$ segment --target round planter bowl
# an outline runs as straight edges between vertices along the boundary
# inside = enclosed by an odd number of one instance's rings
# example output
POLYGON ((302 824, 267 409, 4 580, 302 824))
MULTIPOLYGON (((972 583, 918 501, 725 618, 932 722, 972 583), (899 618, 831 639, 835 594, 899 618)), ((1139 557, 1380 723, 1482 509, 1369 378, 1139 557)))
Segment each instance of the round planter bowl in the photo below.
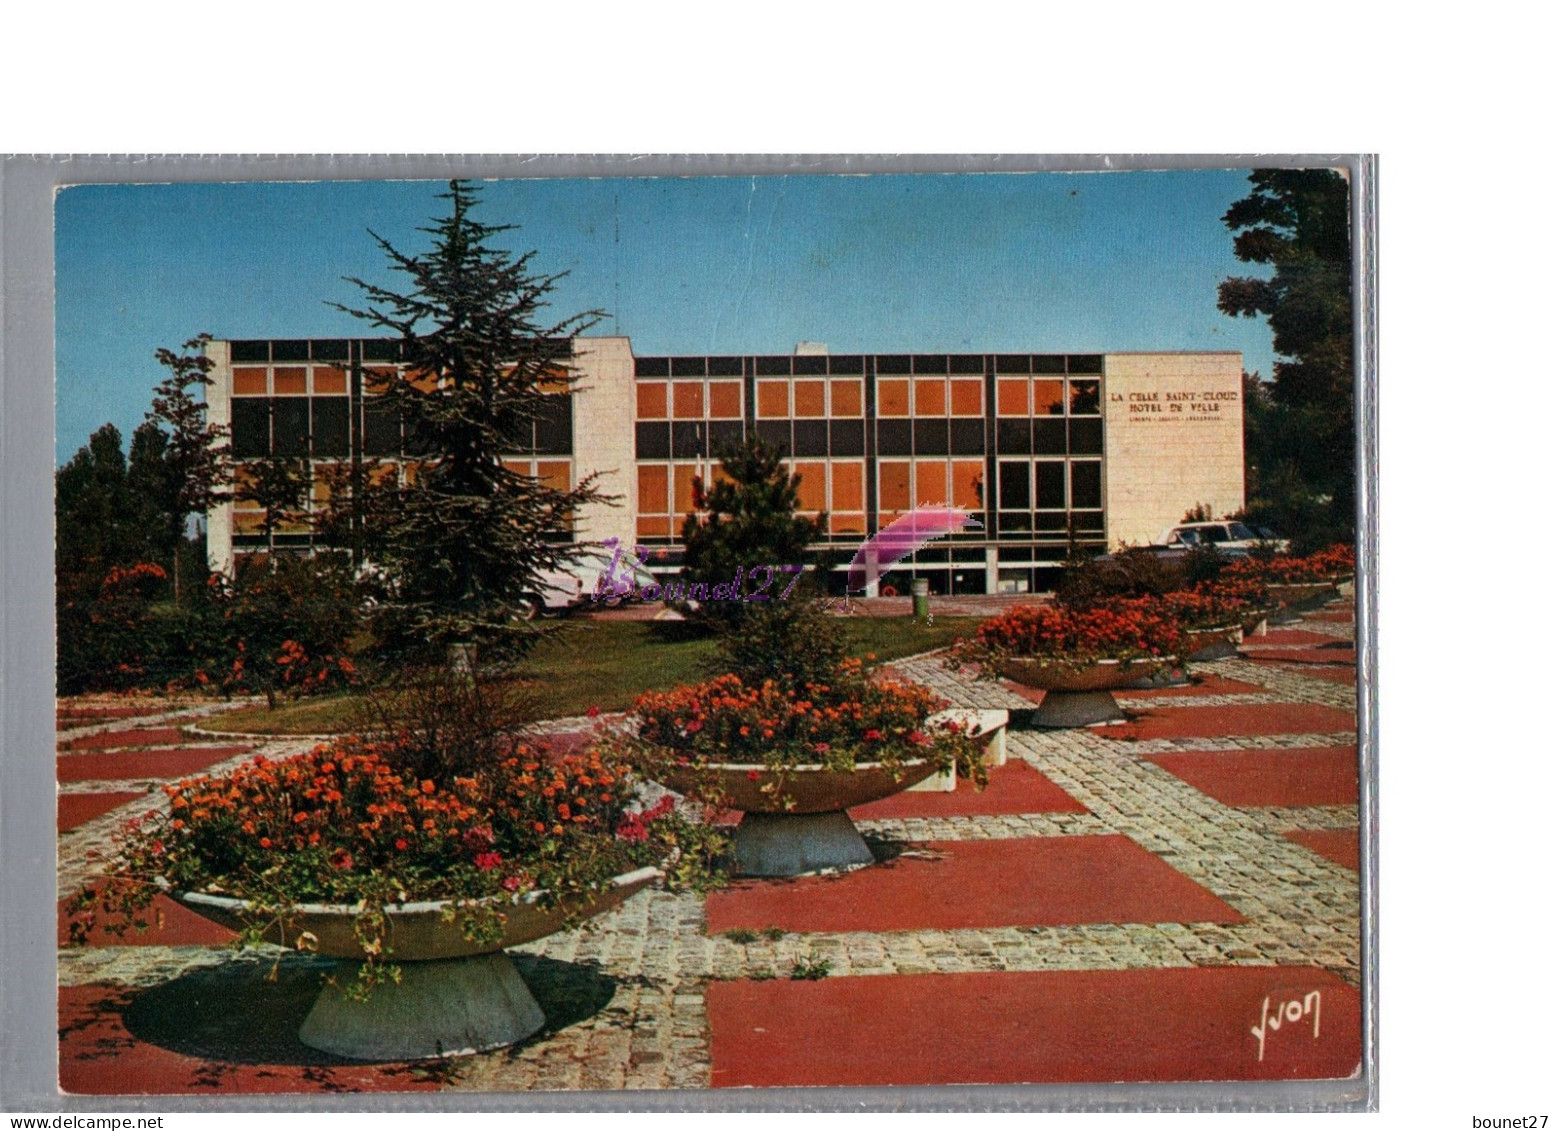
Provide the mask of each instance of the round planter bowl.
MULTIPOLYGON (((325 984, 298 1034, 304 1045, 339 1056, 365 1061, 407 1061, 469 1054, 512 1045, 543 1029, 546 1016, 503 948, 545 937, 563 927, 568 918, 584 919, 615 907, 662 875, 658 868, 645 868, 613 877, 610 888, 592 898, 542 909, 533 893, 489 902, 501 908, 506 919, 499 939, 477 944, 465 939, 459 917, 444 921, 449 902, 416 902, 386 907, 388 960, 401 968, 401 979, 377 985, 365 1001, 352 1001, 332 984, 325 984)), ((308 948, 345 962, 360 962, 366 956, 352 929, 362 905, 300 905, 285 924, 267 927, 265 940, 295 947, 305 931, 319 940, 308 948)), ((256 918, 248 903, 237 898, 175 891, 170 896, 189 909, 224 926, 240 930, 256 918)), ((334 981, 349 986, 356 972, 343 972, 334 981)))
POLYGON ((937 770, 929 760, 908 762, 891 771, 877 763, 858 764, 853 772, 832 771, 819 767, 802 766, 780 773, 760 764, 713 764, 700 769, 674 770, 664 773, 659 780, 670 789, 683 794, 718 795, 723 806, 747 813, 769 813, 796 815, 841 811, 890 796, 922 781, 937 770))
POLYGON ((1187 662, 1203 662, 1237 656, 1237 645, 1242 642, 1243 630, 1240 624, 1206 628, 1185 629, 1181 631, 1182 651, 1187 662))
POLYGON ((875 858, 845 810, 896 794, 937 772, 931 760, 904 763, 894 771, 875 763, 860 764, 852 773, 801 766, 781 773, 762 765, 716 764, 700 769, 668 772, 658 780, 679 793, 719 797, 721 804, 745 813, 733 836, 732 849, 737 874, 760 877, 796 876, 831 869, 845 869, 874 863, 875 858))
POLYGON ((1112 659, 1099 660, 1085 666, 1066 665, 1049 659, 1023 657, 1007 660, 1000 668, 1001 674, 1018 684, 1047 692, 1073 693, 1103 691, 1121 688, 1138 680, 1149 677, 1164 666, 1173 663, 1172 658, 1116 660, 1112 659))
POLYGON ((1322 604, 1336 593, 1336 586, 1330 581, 1311 582, 1267 585, 1267 592, 1287 609, 1306 610, 1322 604))
POLYGON ((1045 691, 1042 702, 1030 718, 1031 725, 1043 729, 1062 729, 1113 724, 1126 721, 1125 715, 1113 698, 1112 691, 1149 679, 1174 661, 1171 657, 1149 659, 1099 660, 1083 668, 1038 658, 1014 658, 1002 664, 1000 673, 1017 684, 1045 691))

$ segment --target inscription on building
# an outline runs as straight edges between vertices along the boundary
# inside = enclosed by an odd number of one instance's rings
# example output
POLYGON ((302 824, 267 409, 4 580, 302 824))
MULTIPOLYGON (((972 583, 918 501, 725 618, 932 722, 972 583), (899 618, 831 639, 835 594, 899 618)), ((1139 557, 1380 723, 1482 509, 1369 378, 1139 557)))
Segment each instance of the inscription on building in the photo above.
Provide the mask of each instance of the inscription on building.
POLYGON ((1237 407, 1239 394, 1234 391, 1157 390, 1151 391, 1112 392, 1109 397, 1111 403, 1124 404, 1127 422, 1131 424, 1182 421, 1214 421, 1222 419, 1235 419, 1234 411, 1237 407))

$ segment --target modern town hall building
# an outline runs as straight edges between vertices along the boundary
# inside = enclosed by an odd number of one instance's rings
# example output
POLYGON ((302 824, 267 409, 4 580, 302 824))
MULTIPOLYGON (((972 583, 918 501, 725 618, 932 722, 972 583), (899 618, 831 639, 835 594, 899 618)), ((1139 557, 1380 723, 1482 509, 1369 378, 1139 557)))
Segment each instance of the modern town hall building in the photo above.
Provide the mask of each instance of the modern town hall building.
MULTIPOLYGON (((973 510, 981 526, 930 544, 882 581, 902 592, 910 575, 930 578, 933 593, 987 593, 1047 590, 1070 550, 1148 543, 1199 503, 1220 515, 1243 507, 1242 362, 1237 352, 830 354, 823 345, 803 343, 790 355, 636 356, 627 337, 588 337, 574 342, 575 387, 554 397, 506 463, 561 487, 594 473, 617 504, 585 507, 573 532, 580 540, 618 539, 647 549, 650 569, 673 573, 680 563, 679 530, 692 505, 694 478, 710 479, 720 445, 753 433, 787 451, 804 509, 828 514, 826 536, 846 565, 863 540, 918 505, 949 505, 973 510)), ((325 502, 324 464, 367 463, 379 474, 415 475, 398 417, 373 390, 399 363, 394 340, 213 340, 209 400, 211 421, 229 426, 241 478, 243 463, 272 453, 312 461, 314 508, 325 502)), ((207 517, 212 566, 229 569, 233 556, 265 548, 260 508, 241 501, 219 505, 207 517)), ((306 523, 279 528, 276 545, 304 551, 316 541, 306 523)))

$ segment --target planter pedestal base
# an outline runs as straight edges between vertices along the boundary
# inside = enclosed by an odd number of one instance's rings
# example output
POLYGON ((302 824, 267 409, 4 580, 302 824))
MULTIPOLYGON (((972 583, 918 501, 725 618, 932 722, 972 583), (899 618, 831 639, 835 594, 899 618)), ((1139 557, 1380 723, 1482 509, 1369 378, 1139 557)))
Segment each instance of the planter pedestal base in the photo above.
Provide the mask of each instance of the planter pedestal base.
POLYGON ((732 837, 738 873, 749 876, 794 876, 830 868, 844 868, 873 863, 875 858, 845 811, 803 814, 746 813, 732 837))
POLYGON ((1211 643, 1186 656, 1186 661, 1193 662, 1205 662, 1238 657, 1239 652, 1237 644, 1230 638, 1224 638, 1211 643))
MULTIPOLYGON (((357 1060, 400 1061, 467 1054, 507 1046, 533 1035, 545 1025, 545 1015, 506 953, 499 952, 474 957, 401 962, 402 980, 375 986, 367 1002, 351 1001, 327 984, 298 1033, 303 1043, 315 1049, 357 1060)), ((344 962, 338 980, 346 986, 355 975, 352 965, 344 962)))
POLYGON ((1070 728, 1124 722, 1126 717, 1115 701, 1111 692, 1106 690, 1089 691, 1046 691, 1042 701, 1030 720, 1033 726, 1048 729, 1070 728))

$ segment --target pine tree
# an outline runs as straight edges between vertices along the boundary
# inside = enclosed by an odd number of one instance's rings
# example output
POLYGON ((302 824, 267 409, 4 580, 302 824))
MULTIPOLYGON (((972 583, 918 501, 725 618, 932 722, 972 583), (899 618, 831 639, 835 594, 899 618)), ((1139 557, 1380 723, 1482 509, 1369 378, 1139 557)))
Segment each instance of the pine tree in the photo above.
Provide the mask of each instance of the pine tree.
POLYGON ((592 474, 567 491, 505 467, 502 458, 532 448, 531 426, 576 379, 570 369, 574 338, 600 319, 595 310, 549 322, 545 310, 561 275, 538 275, 532 265, 535 251, 514 256, 492 244, 515 225, 488 225, 473 218, 478 189, 458 179, 438 198, 449 203, 448 215, 421 231, 433 236, 430 251, 407 255, 370 230, 393 270, 407 279, 403 291, 350 279, 366 296, 366 308, 337 307, 398 338, 402 369, 371 391, 398 407, 412 465, 405 485, 388 487, 361 511, 374 519, 365 547, 372 562, 387 574, 390 596, 380 625, 384 642, 392 651, 411 652, 470 643, 501 651, 525 645, 535 634, 524 622, 528 596, 541 590, 540 574, 569 563, 568 530, 581 506, 606 499, 592 474))
POLYGON ((182 355, 161 347, 156 352, 157 361, 171 372, 154 390, 151 410, 134 441, 160 448, 154 461, 149 455, 138 461, 132 444, 132 469, 141 464, 149 469, 140 479, 155 501, 165 543, 173 547, 174 602, 181 600, 181 552, 186 544, 185 529, 190 514, 205 514, 212 506, 230 499, 231 460, 226 427, 209 424, 203 391, 213 383, 209 373, 215 364, 203 351, 212 336, 204 333, 184 343, 182 355), (140 435, 149 425, 161 434, 159 446, 151 436, 140 435), (197 388, 203 393, 198 399, 192 391, 197 388))

